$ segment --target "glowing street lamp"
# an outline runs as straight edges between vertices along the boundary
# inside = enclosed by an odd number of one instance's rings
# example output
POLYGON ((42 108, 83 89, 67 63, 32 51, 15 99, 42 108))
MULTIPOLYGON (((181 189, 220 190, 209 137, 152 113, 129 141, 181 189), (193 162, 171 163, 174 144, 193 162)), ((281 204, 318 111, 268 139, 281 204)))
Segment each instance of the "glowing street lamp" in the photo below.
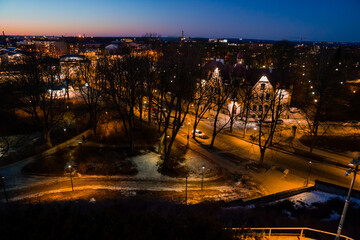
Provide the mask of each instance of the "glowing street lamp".
POLYGON ((351 168, 350 168, 345 172, 344 176, 349 176, 353 171, 354 173, 349 189, 348 194, 346 199, 341 217, 336 235, 335 240, 339 240, 340 238, 341 231, 343 226, 348 207, 352 189, 354 185, 356 176, 360 162, 360 157, 356 158, 358 159, 353 159, 350 163, 350 164, 348 165, 353 166, 355 165, 355 169, 351 168))
POLYGON ((73 192, 73 187, 72 174, 72 167, 70 163, 68 166, 68 167, 70 175, 71 184, 72 190, 73 192))
POLYGON ((203 189, 203 183, 204 175, 205 167, 207 166, 203 165, 202 166, 202 175, 201 188, 201 192, 203 189))

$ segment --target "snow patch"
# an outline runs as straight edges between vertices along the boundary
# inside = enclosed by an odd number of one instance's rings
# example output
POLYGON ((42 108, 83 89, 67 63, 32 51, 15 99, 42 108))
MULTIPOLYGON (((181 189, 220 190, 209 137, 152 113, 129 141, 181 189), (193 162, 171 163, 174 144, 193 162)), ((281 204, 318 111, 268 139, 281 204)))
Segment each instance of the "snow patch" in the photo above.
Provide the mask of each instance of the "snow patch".
MULTIPOLYGON (((304 205, 310 206, 314 203, 320 202, 321 203, 326 202, 334 198, 338 198, 345 202, 346 198, 346 196, 335 194, 328 193, 317 191, 313 191, 311 192, 305 192, 291 197, 286 199, 296 203, 294 204, 297 205, 301 205, 306 204, 304 205)), ((351 204, 355 204, 357 208, 358 207, 360 206, 360 199, 352 198, 350 198, 350 200, 351 204)))
POLYGON ((331 213, 329 218, 325 218, 321 220, 324 221, 331 221, 335 220, 335 221, 340 219, 340 216, 337 212, 333 211, 331 212, 333 213, 331 213))

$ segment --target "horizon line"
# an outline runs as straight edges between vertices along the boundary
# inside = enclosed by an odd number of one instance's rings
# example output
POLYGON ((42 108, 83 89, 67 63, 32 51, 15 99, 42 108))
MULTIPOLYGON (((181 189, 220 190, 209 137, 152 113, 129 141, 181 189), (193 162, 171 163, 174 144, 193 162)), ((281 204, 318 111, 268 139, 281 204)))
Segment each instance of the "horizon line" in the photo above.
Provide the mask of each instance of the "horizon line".
MULTIPOLYGON (((310 42, 329 43, 360 43, 360 41, 345 41, 313 40, 290 40, 285 38, 280 40, 270 39, 252 38, 230 37, 206 37, 198 36, 194 37, 188 36, 185 38, 196 39, 194 38, 207 39, 236 39, 240 41, 247 40, 269 41, 280 42, 280 41, 299 42, 310 42)), ((86 38, 143 38, 146 36, 98 36, 100 35, 94 36, 84 34, 72 35, 49 35, 37 34, 39 35, 33 34, 12 34, 8 35, 4 34, 3 36, 16 37, 72 37, 79 38, 79 36, 86 38)), ((155 38, 180 38, 183 36, 164 36, 160 35, 157 37, 152 37, 155 38)))

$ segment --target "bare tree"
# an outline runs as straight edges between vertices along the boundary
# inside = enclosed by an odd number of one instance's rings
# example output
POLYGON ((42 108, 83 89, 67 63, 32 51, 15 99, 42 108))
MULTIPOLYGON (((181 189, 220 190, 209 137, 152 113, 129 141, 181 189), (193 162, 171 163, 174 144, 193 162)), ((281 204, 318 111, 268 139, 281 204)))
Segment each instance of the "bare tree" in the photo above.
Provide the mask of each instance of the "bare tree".
POLYGON ((170 46, 164 51, 163 55, 159 61, 160 77, 160 84, 159 88, 162 92, 161 103, 165 108, 161 107, 164 116, 164 125, 163 130, 164 136, 164 164, 165 168, 169 167, 171 151, 176 137, 184 122, 193 101, 198 68, 199 56, 194 49, 189 46, 184 46, 178 47, 174 46, 170 46))
POLYGON ((30 57, 22 67, 19 74, 13 75, 15 84, 16 84, 19 90, 19 108, 30 116, 34 123, 41 131, 48 146, 52 146, 50 135, 51 131, 60 121, 64 112, 64 108, 65 94, 61 95, 58 90, 61 85, 60 78, 59 63, 55 59, 45 58, 38 59, 30 57))
POLYGON ((90 117, 89 124, 93 132, 95 137, 97 138, 97 129, 103 108, 102 98, 104 93, 105 87, 105 77, 100 68, 102 67, 101 65, 105 64, 101 59, 95 64, 97 65, 93 64, 89 61, 82 62, 79 67, 79 72, 78 70, 77 77, 73 85, 74 89, 81 97, 87 107, 88 112, 90 117))
POLYGON ((141 124, 143 107, 143 99, 147 92, 147 83, 149 83, 149 77, 151 69, 151 65, 148 58, 140 56, 128 55, 121 59, 118 59, 114 61, 109 61, 108 65, 109 67, 104 71, 107 82, 107 90, 108 100, 115 106, 118 111, 123 123, 126 135, 127 135, 131 149, 133 150, 136 124, 136 111, 139 110, 140 125, 141 124))
POLYGON ((224 109, 224 107, 232 93, 230 86, 228 83, 223 82, 222 78, 221 78, 219 69, 215 69, 211 80, 212 90, 214 93, 213 103, 212 108, 215 108, 215 114, 213 126, 213 130, 212 137, 210 145, 211 150, 212 149, 214 145, 215 139, 218 133, 219 133, 226 127, 230 120, 230 119, 220 126, 218 126, 219 122, 219 116, 222 110, 223 111, 228 111, 228 109, 224 109))
POLYGON ((201 80, 201 81, 197 83, 194 99, 193 103, 194 107, 194 114, 195 112, 194 118, 192 138, 196 139, 196 131, 197 127, 203 118, 205 114, 210 108, 212 104, 213 98, 211 82, 207 83, 205 80, 201 80))
POLYGON ((246 135, 248 121, 251 105, 252 100, 253 96, 253 92, 252 87, 248 82, 244 82, 241 86, 240 88, 239 95, 242 103, 242 107, 240 115, 244 123, 243 136, 244 138, 246 135))
POLYGON ((270 92, 265 92, 265 90, 257 94, 253 95, 259 98, 258 104, 258 108, 257 115, 259 120, 258 123, 258 143, 260 151, 259 167, 261 167, 264 161, 265 153, 268 148, 272 146, 272 141, 278 125, 281 114, 284 110, 283 103, 283 99, 285 94, 284 90, 280 89, 278 86, 270 92))

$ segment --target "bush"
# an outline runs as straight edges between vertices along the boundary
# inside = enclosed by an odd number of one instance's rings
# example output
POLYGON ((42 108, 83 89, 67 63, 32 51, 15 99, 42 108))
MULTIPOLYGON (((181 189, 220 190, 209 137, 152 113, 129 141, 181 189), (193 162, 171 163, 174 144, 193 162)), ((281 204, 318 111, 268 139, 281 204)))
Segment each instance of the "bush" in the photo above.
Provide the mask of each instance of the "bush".
POLYGON ((64 175, 64 168, 70 161, 75 167, 77 173, 89 175, 136 175, 138 171, 137 171, 136 167, 131 161, 126 159, 127 155, 126 151, 121 149, 109 149, 80 146, 70 149, 62 149, 48 156, 39 156, 32 162, 27 165, 23 168, 24 173, 31 174, 47 174, 64 175))

